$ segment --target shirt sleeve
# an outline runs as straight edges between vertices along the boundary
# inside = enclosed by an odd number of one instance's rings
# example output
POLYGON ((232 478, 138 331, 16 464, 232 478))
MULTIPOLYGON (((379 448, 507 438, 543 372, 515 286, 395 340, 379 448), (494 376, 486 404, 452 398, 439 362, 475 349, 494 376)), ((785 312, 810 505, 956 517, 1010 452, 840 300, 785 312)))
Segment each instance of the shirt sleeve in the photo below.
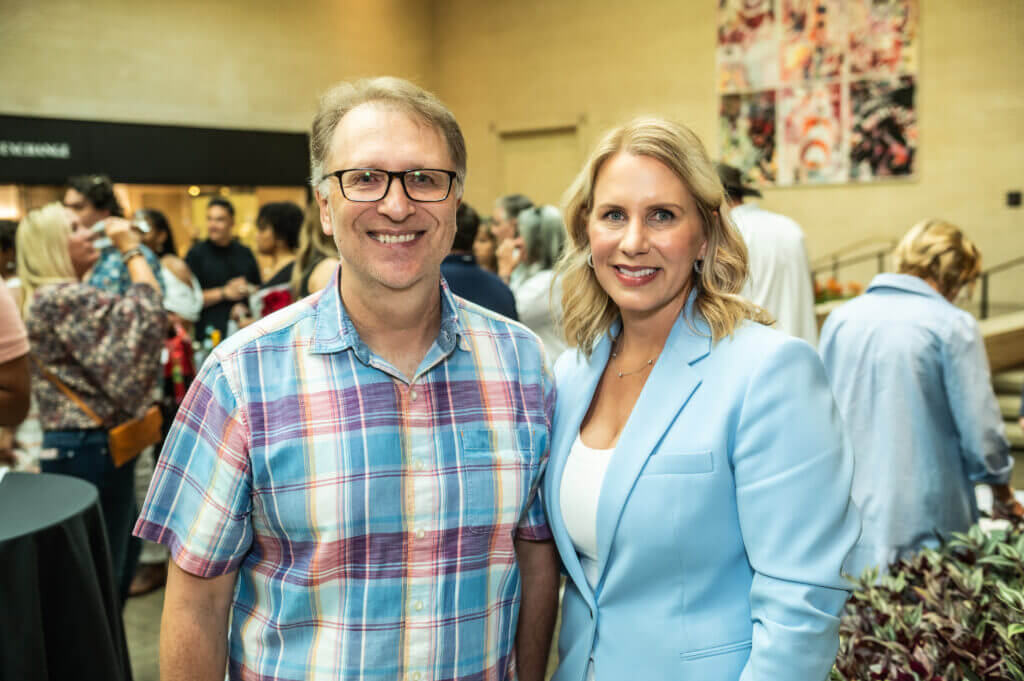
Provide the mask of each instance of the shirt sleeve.
POLYGON ((206 578, 222 575, 236 570, 252 545, 251 504, 250 430, 243 411, 226 377, 218 357, 214 355, 204 365, 183 401, 168 435, 134 532, 135 536, 167 546, 175 563, 189 573, 206 578))
POLYGON ((147 398, 157 378, 166 324, 166 315, 157 292, 147 284, 132 284, 123 296, 86 284, 64 286, 56 295, 36 298, 31 323, 51 325, 45 332, 52 334, 110 400, 127 413, 136 414, 149 403, 147 398))
POLYGON ((13 298, 5 283, 0 278, 0 363, 4 363, 25 355, 30 351, 26 330, 13 298))
POLYGON ((977 483, 1002 484, 1009 482, 1013 464, 1009 443, 1005 435, 1005 427, 992 386, 990 371, 979 326, 971 316, 964 314, 951 327, 951 333, 943 355, 943 377, 955 425, 959 434, 961 455, 969 479, 977 483))
POLYGON ((551 540, 552 534, 548 524, 543 496, 541 491, 543 479, 549 458, 554 407, 556 394, 553 377, 547 368, 548 364, 544 359, 542 370, 542 387, 544 398, 544 411, 546 423, 546 431, 542 437, 535 440, 540 443, 541 457, 532 485, 527 508, 516 528, 517 538, 535 541, 551 540))

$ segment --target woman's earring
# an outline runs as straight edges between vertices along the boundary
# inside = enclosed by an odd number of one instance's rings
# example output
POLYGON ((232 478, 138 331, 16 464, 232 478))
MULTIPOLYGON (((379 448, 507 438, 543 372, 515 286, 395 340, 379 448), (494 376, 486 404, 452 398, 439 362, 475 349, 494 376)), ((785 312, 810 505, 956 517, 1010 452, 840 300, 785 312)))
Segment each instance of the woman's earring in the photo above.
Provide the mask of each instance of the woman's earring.
POLYGON ((592 252, 588 254, 587 259, 587 263, 589 267, 593 269, 594 268, 593 257, 592 252))
POLYGON ((699 259, 694 261, 693 265, 693 269, 695 273, 700 274, 702 273, 703 265, 703 259, 699 259))

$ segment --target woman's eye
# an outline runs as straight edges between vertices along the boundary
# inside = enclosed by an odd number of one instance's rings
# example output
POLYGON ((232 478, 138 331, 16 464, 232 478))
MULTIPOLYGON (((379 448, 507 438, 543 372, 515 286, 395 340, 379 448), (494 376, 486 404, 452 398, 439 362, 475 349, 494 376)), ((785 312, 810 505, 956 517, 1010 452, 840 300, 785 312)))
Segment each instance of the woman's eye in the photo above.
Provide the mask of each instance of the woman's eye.
POLYGON ((622 210, 615 209, 611 209, 602 214, 602 219, 615 222, 621 221, 625 220, 625 215, 622 210))
POLYGON ((664 223, 672 221, 676 216, 671 211, 664 209, 656 209, 651 215, 652 221, 656 223, 664 223))

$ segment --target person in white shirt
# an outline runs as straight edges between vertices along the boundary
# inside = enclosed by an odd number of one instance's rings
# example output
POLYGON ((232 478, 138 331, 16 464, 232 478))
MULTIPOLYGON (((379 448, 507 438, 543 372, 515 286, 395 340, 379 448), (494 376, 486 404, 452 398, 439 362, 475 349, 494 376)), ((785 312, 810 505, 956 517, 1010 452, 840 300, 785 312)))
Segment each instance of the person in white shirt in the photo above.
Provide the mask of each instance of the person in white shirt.
POLYGON ((498 274, 508 285, 515 297, 516 308, 520 321, 541 338, 549 360, 553 362, 567 347, 561 332, 561 285, 553 270, 565 244, 566 233, 560 210, 554 206, 542 205, 522 210, 517 217, 519 235, 502 243, 497 250, 498 274))
POLYGON ((762 197, 760 191, 743 183, 741 172, 734 167, 719 163, 716 168, 725 190, 730 209, 729 215, 745 241, 749 252, 749 276, 741 294, 763 308, 776 320, 776 328, 788 334, 805 340, 813 346, 817 346, 818 334, 814 305, 813 284, 802 230, 796 222, 788 217, 760 208, 756 203, 744 203, 745 196, 762 197))

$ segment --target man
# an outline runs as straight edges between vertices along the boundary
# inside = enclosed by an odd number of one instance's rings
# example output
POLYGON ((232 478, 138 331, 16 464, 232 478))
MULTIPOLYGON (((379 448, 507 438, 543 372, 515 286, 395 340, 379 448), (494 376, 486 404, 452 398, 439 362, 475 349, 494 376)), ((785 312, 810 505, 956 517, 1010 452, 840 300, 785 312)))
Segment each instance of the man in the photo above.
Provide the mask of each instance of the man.
POLYGON ((521 194, 509 194, 498 199, 495 204, 492 231, 500 248, 501 244, 518 236, 518 230, 517 221, 519 213, 533 207, 533 201, 521 194))
POLYGON ((518 320, 515 304, 515 299, 510 289, 498 276, 481 268, 478 264, 472 250, 480 224, 479 214, 468 204, 462 203, 456 212, 456 233, 451 253, 442 262, 441 271, 452 292, 468 300, 514 320, 518 320))
POLYGON ((796 222, 785 216, 765 210, 752 203, 744 203, 745 196, 762 197, 760 191, 743 183, 741 172, 735 168, 721 163, 716 166, 730 207, 730 216, 747 245, 749 256, 749 274, 742 295, 764 308, 776 319, 776 328, 816 346, 818 337, 814 303, 813 285, 802 230, 796 222))
POLYGON ((343 262, 329 287, 246 328, 215 349, 180 408, 135 532, 170 546, 172 555, 161 628, 161 668, 165 679, 221 679, 226 661, 231 679, 507 679, 540 680, 546 664, 557 594, 557 558, 536 489, 547 460, 554 392, 537 337, 518 324, 461 301, 441 281, 440 265, 452 243, 466 166, 465 142, 454 117, 434 96, 399 78, 379 78, 338 85, 323 96, 311 133, 312 178, 325 232, 332 234, 343 262))
POLYGON ((208 329, 218 329, 222 339, 226 337, 232 307, 238 302, 247 299, 251 286, 255 287, 260 284, 259 266, 251 250, 236 240, 233 235, 235 208, 227 199, 218 197, 209 201, 206 213, 208 238, 194 245, 186 255, 185 262, 196 277, 203 291, 203 308, 196 329, 196 338, 203 341, 209 334, 208 329))
MULTIPOLYGON (((114 192, 111 180, 106 175, 82 175, 69 178, 63 202, 75 215, 83 227, 92 229, 100 222, 111 217, 123 217, 124 213, 114 192)), ((85 279, 87 283, 117 294, 124 295, 131 284, 131 280, 120 253, 113 245, 109 243, 100 249, 99 258, 85 279)), ((147 263, 154 272, 158 285, 161 281, 161 263, 154 253, 143 244, 140 249, 147 263)), ((162 284, 158 291, 162 294, 162 284)))

